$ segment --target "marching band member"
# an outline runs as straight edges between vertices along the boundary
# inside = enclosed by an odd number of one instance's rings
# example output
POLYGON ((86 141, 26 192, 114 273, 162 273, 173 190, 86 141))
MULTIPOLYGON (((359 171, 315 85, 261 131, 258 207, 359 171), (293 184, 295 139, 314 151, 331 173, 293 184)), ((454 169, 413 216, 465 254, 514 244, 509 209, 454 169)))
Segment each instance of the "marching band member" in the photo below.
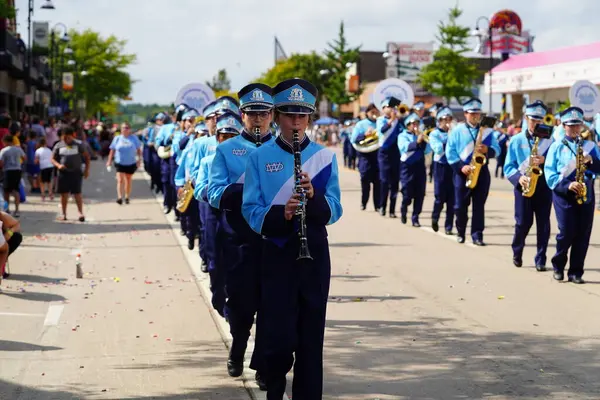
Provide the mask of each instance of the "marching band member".
POLYGON ((190 174, 194 187, 194 198, 198 201, 199 227, 199 234, 200 238, 199 247, 199 254, 202 260, 201 268, 201 272, 208 273, 208 258, 206 251, 206 245, 207 241, 205 228, 206 224, 205 220, 208 210, 208 203, 200 201, 200 193, 196 190, 198 187, 196 180, 199 166, 195 168, 197 158, 200 151, 200 144, 205 141, 209 140, 216 130, 216 102, 211 102, 204 107, 202 111, 206 128, 208 132, 206 136, 201 136, 193 142, 189 151, 192 155, 193 159, 190 168, 190 174))
MULTIPOLYGON (((361 190, 362 194, 361 201, 361 209, 365 211, 371 189, 371 184, 373 187, 373 202, 375 211, 379 212, 381 207, 379 169, 377 151, 366 153, 357 152, 358 160, 358 166, 361 182, 361 190)), ((376 120, 379 114, 378 110, 374 104, 369 104, 366 110, 366 118, 360 121, 356 124, 352 133, 351 142, 356 144, 365 139, 366 135, 376 131, 376 120)))
POLYGON ((594 141, 582 140, 580 135, 583 124, 583 110, 578 107, 569 107, 561 113, 561 120, 566 132, 565 138, 551 145, 547 155, 544 172, 548 185, 553 192, 552 197, 558 225, 559 232, 556 238, 556 253, 551 259, 554 271, 553 278, 561 282, 564 278, 564 270, 569 258, 568 253, 570 248, 570 263, 568 271, 568 281, 578 284, 583 284, 584 265, 593 224, 595 199, 593 182, 595 174, 600 173, 600 152, 597 145, 594 141), (581 150, 581 163, 577 162, 581 150))
POLYGON ((321 399, 323 383, 323 342, 331 269, 326 226, 335 223, 342 215, 337 162, 334 152, 311 141, 305 134, 310 116, 315 110, 317 90, 311 83, 301 79, 291 79, 280 83, 274 88, 275 120, 280 128, 280 134, 274 141, 259 148, 249 156, 244 186, 242 212, 250 227, 265 238, 263 251, 270 256, 263 258, 261 276, 261 305, 259 315, 264 325, 264 375, 267 385, 267 400, 280 400, 285 393, 286 375, 294 365, 293 397, 299 399, 321 399))
MULTIPOLYGON (((188 250, 194 250, 195 242, 196 237, 199 233, 200 222, 199 215, 199 207, 196 199, 193 196, 188 207, 181 217, 182 227, 188 240, 188 250)), ((194 155, 192 151, 192 145, 194 140, 198 140, 192 136, 189 140, 189 144, 184 148, 181 154, 175 178, 175 184, 179 195, 181 195, 184 186, 187 181, 192 179, 191 174, 191 167, 194 160, 194 155)), ((195 134, 199 136, 204 133, 208 133, 208 129, 204 123, 199 123, 194 128, 195 134)), ((190 136, 185 137, 190 138, 190 136)))
POLYGON ((490 175, 487 162, 481 168, 477 185, 472 189, 466 187, 467 178, 473 169, 470 164, 474 151, 483 154, 489 159, 500 153, 500 149, 491 129, 483 129, 481 144, 475 147, 480 130, 481 112, 482 102, 477 98, 471 98, 462 105, 466 121, 457 125, 449 135, 446 147, 446 157, 448 162, 454 170, 455 204, 455 212, 458 243, 464 243, 468 218, 468 209, 471 199, 473 206, 472 213, 471 234, 473 243, 478 246, 485 246, 483 239, 483 232, 485 225, 485 204, 489 192, 490 182, 490 175))
MULTIPOLYGON (((175 130, 172 143, 173 154, 169 159, 172 178, 172 182, 176 195, 179 191, 175 182, 177 171, 179 167, 181 155, 184 148, 180 147, 183 139, 183 145, 187 144, 189 136, 194 130, 194 124, 195 118, 199 116, 198 112, 194 109, 189 108, 182 113, 181 120, 179 124, 179 129, 175 130)), ((175 209, 176 219, 180 221, 181 233, 182 236, 187 236, 187 230, 179 210, 175 209)), ((188 248, 191 246, 188 238, 188 248)), ((177 195, 176 197, 176 204, 177 202, 177 195)), ((192 246, 194 242, 192 241, 192 246)))
MULTIPOLYGON (((230 229, 222 243, 227 269, 225 280, 225 285, 227 296, 226 311, 233 340, 227 365, 229 376, 236 377, 242 375, 244 357, 255 314, 258 310, 260 285, 258 281, 262 256, 262 238, 250 228, 241 213, 243 190, 247 160, 252 152, 271 141, 270 124, 272 120, 273 101, 271 88, 264 84, 256 83, 245 86, 238 93, 244 128, 240 135, 218 145, 212 163, 207 194, 211 206, 222 211, 226 218, 222 225, 229 225, 230 229)), ((259 336, 263 333, 257 325, 257 338, 250 366, 257 371, 256 382, 261 389, 266 390, 266 383, 262 380, 258 367, 260 360, 259 336)))
POLYGON ((430 153, 431 149, 424 135, 419 131, 420 119, 416 113, 411 113, 404 121, 406 128, 397 138, 397 145, 401 154, 400 177, 402 184, 401 220, 404 225, 407 221, 407 215, 408 207, 413 201, 412 225, 415 227, 420 227, 419 218, 422 208, 426 187, 427 176, 425 162, 425 155, 430 153))
POLYGON ((446 235, 451 235, 454 222, 454 198, 453 171, 446 158, 445 151, 448 136, 453 118, 453 113, 449 107, 444 106, 437 109, 436 115, 437 123, 437 128, 429 134, 429 143, 433 153, 434 187, 434 195, 435 197, 432 214, 432 228, 436 233, 439 229, 439 218, 444 205, 446 206, 446 216, 444 225, 446 235))
POLYGON ((157 153, 157 146, 155 142, 157 137, 165 122, 168 122, 168 117, 164 112, 159 112, 154 118, 154 124, 151 130, 148 131, 148 145, 150 148, 149 153, 151 181, 156 193, 162 192, 163 188, 161 178, 161 160, 157 153))
MULTIPOLYGON (((147 126, 143 129, 141 137, 142 143, 143 144, 142 157, 144 165, 144 169, 147 174, 151 177, 151 148, 149 144, 149 140, 152 133, 155 120, 155 116, 149 119, 147 126)), ((150 190, 154 190, 154 182, 151 180, 150 190)))
POLYGON ((500 148, 500 153, 497 157, 497 160, 495 172, 495 177, 497 178, 500 171, 500 177, 504 180, 505 174, 504 168, 508 151, 508 147, 509 137, 505 131, 505 126, 501 122, 493 133, 497 141, 500 148))
POLYGON ((425 113, 425 105, 423 101, 418 101, 413 105, 412 110, 418 117, 420 121, 422 119, 425 113))
POLYGON ((547 108, 540 100, 526 106, 527 130, 513 136, 509 144, 504 171, 509 181, 514 185, 515 207, 515 232, 512 243, 513 255, 513 264, 517 267, 522 267, 522 257, 526 238, 533 223, 534 215, 536 220, 537 236, 537 252, 535 258, 535 266, 538 271, 545 271, 546 255, 550 234, 550 216, 552 204, 552 194, 544 178, 538 179, 532 195, 528 193, 524 194, 523 189, 529 186, 531 177, 533 172, 527 167, 536 167, 543 171, 545 158, 552 142, 552 138, 538 138, 535 133, 537 125, 541 123, 547 113, 547 108), (534 148, 537 155, 531 155, 534 148))
POLYGON ((395 210, 399 184, 400 164, 400 155, 398 147, 398 136, 403 128, 403 124, 398 118, 395 107, 401 103, 395 97, 388 97, 382 101, 380 106, 384 114, 376 120, 376 130, 379 134, 379 140, 380 146, 378 152, 379 175, 381 188, 380 207, 380 214, 385 217, 388 195, 389 195, 390 204, 389 213, 390 218, 396 218, 395 210))
MULTIPOLYGON (((163 187, 163 197, 164 213, 169 214, 175 205, 176 201, 176 192, 173 184, 172 169, 172 165, 169 157, 167 158, 160 158, 161 174, 161 180, 163 187)), ((186 105, 182 104, 177 106, 172 116, 173 120, 170 122, 162 126, 156 138, 155 143, 156 148, 172 146, 172 142, 176 132, 179 128, 179 123, 183 114, 188 108, 186 105)))
MULTIPOLYGON (((223 241, 226 240, 229 233, 221 228, 221 213, 218 209, 211 207, 208 201, 208 188, 210 173, 210 169, 215 156, 215 152, 206 156, 201 160, 196 183, 195 192, 202 203, 207 205, 204 216, 205 228, 205 235, 203 239, 206 241, 205 252, 208 264, 208 271, 210 278, 210 287, 212 294, 211 302, 216 311, 226 319, 225 307, 226 297, 225 287, 226 267, 224 260, 224 249, 222 245, 223 241)), ((215 138, 217 143, 222 142, 234 136, 238 135, 242 128, 238 115, 227 111, 222 113, 217 117, 215 138)))

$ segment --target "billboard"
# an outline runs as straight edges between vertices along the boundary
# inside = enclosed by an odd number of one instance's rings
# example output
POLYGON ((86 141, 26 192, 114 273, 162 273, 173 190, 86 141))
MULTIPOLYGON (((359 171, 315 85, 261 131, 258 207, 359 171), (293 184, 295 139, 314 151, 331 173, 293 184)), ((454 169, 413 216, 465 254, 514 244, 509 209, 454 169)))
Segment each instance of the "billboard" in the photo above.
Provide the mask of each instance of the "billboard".
POLYGON ((398 78, 408 82, 415 82, 419 73, 423 67, 429 64, 433 61, 434 47, 434 42, 419 43, 415 42, 388 42, 386 47, 388 56, 386 60, 386 78, 398 78))
POLYGON ((532 45, 534 37, 527 31, 523 31, 521 18, 514 11, 508 10, 500 10, 491 17, 489 26, 484 39, 480 46, 479 52, 485 55, 489 55, 490 49, 494 53, 505 55, 512 55, 526 53, 533 51, 532 45), (490 41, 489 34, 489 28, 491 28, 492 36, 490 41))

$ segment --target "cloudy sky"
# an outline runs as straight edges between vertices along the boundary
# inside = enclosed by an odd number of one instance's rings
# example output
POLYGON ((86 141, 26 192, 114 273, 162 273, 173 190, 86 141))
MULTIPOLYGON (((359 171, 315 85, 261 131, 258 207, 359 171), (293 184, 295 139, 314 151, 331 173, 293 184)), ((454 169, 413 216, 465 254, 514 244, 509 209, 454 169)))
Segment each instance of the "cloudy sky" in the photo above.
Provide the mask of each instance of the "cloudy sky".
MULTIPOLYGON (((233 0, 226 2, 199 0, 98 0, 94 1, 72 0, 53 0, 56 10, 39 10, 44 0, 37 0, 33 20, 59 22, 78 30, 90 28, 106 36, 113 34, 127 41, 126 51, 138 55, 138 62, 129 69, 136 81, 132 95, 135 102, 150 103, 169 103, 173 101, 179 88, 188 83, 210 80, 219 68, 226 68, 231 78, 233 90, 237 90, 273 65, 273 37, 277 36, 287 54, 315 50, 321 52, 328 41, 336 37, 340 20, 344 20, 348 39, 353 46, 362 45, 363 50, 384 51, 387 41, 427 42, 435 40, 438 20, 446 18, 448 8, 455 4, 455 0, 430 0, 422 1, 388 0, 365 1, 353 0, 233 0)), ((508 8, 518 13, 523 21, 523 28, 535 34, 534 50, 538 51, 599 41, 600 31, 594 18, 600 14, 600 0, 486 0, 460 0, 459 5, 465 11, 459 22, 473 27, 479 16, 490 16, 496 11, 508 8)), ((25 39, 27 27, 27 0, 17 0, 19 29, 25 39)))

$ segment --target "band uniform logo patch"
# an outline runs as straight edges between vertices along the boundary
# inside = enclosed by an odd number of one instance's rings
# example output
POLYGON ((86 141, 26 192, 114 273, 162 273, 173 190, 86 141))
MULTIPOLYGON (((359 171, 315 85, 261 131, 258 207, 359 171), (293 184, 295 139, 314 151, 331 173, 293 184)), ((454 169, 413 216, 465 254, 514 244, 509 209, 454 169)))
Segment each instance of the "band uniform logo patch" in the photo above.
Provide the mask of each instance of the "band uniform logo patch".
POLYGON ((252 93, 251 99, 254 100, 260 101, 264 100, 264 99, 262 91, 257 89, 258 90, 254 90, 252 93))
POLYGON ((247 154, 247 149, 243 148, 239 149, 232 149, 232 154, 235 156, 243 156, 247 154))
POLYGON ((290 95, 288 98, 288 100, 293 101, 304 101, 304 99, 303 92, 301 88, 295 88, 291 89, 290 95))
POLYGON ((232 117, 230 117, 227 121, 228 125, 233 128, 236 126, 235 121, 236 120, 232 117))
POLYGON ((284 168, 284 164, 281 162, 276 162, 272 163, 267 163, 265 166, 266 172, 270 172, 268 173, 274 172, 278 172, 283 170, 284 168))

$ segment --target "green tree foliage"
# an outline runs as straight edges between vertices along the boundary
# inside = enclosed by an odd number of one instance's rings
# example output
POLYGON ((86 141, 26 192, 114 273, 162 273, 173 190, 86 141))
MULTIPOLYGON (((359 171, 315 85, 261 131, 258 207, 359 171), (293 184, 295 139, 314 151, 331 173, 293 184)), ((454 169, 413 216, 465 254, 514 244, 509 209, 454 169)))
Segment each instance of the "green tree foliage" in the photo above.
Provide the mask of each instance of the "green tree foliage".
MULTIPOLYGON (((72 54, 64 54, 64 72, 74 72, 74 93, 65 93, 65 99, 85 99, 87 114, 92 115, 99 111, 112 114, 116 109, 119 100, 129 96, 134 82, 126 68, 136 61, 136 56, 125 52, 124 47, 127 42, 112 35, 104 39, 99 33, 88 29, 82 32, 73 30, 69 31, 70 43, 65 43, 58 40, 59 54, 63 53, 65 48, 69 47, 73 50, 72 54), (73 60, 74 64, 67 62, 73 60)), ((53 62, 60 63, 60 58, 53 62)), ((60 70, 60 65, 55 66, 60 70)))
POLYGON ((206 82, 206 86, 207 85, 215 92, 229 92, 231 88, 231 83, 227 73, 226 69, 220 69, 217 73, 212 79, 212 82, 206 82))
POLYGON ((11 19, 16 17, 16 12, 15 7, 9 4, 8 0, 0 0, 0 18, 7 19, 11 19))
POLYGON ((360 47, 350 48, 345 37, 344 24, 342 20, 339 28, 338 37, 328 44, 328 50, 324 51, 327 62, 327 69, 329 72, 326 76, 325 88, 324 92, 328 100, 335 104, 340 105, 350 103, 356 94, 351 94, 346 91, 346 74, 348 70, 347 64, 358 62, 360 57, 360 47))
POLYGON ((256 82, 264 83, 272 87, 284 80, 295 78, 299 78, 304 79, 312 83, 317 89, 319 93, 319 98, 324 92, 325 82, 326 76, 321 74, 320 71, 327 69, 328 65, 327 60, 315 52, 308 54, 292 54, 289 58, 280 61, 273 67, 264 73, 256 82))
POLYGON ((448 23, 440 21, 438 25, 439 33, 437 37, 441 47, 435 52, 432 63, 423 68, 418 78, 418 82, 427 90, 437 95, 445 98, 448 103, 454 98, 460 102, 461 97, 471 96, 474 82, 480 75, 477 66, 463 55, 471 50, 468 41, 470 29, 457 24, 457 19, 462 15, 462 11, 456 6, 449 10, 448 23))

